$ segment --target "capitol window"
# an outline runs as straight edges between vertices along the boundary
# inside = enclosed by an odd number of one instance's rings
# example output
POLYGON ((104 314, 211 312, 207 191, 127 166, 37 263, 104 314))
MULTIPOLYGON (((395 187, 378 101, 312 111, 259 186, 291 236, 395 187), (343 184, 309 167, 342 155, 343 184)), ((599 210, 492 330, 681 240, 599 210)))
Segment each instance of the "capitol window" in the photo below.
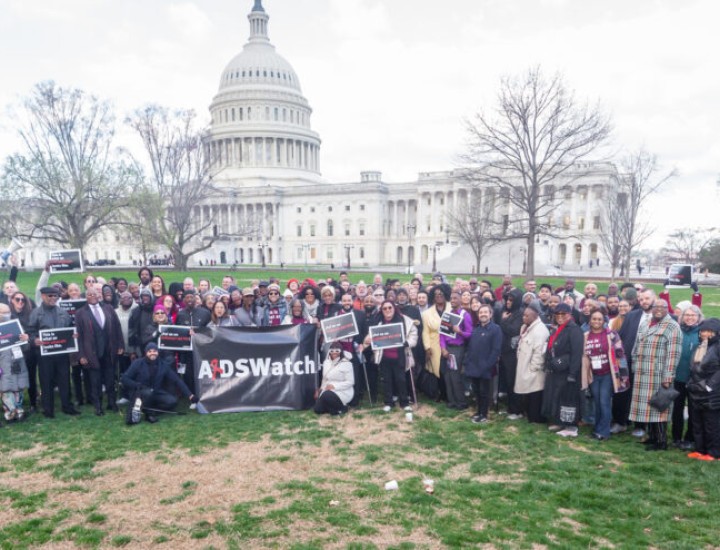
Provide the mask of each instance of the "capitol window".
POLYGON ((316 236, 315 226, 316 225, 312 224, 310 226, 310 236, 312 237, 316 236))
POLYGON ((302 207, 297 207, 297 213, 301 213, 302 211, 302 207))
POLYGON ((366 205, 362 204, 360 206, 360 211, 365 211, 365 206, 366 205))
POLYGON ((345 205, 345 211, 350 211, 350 205, 345 205))

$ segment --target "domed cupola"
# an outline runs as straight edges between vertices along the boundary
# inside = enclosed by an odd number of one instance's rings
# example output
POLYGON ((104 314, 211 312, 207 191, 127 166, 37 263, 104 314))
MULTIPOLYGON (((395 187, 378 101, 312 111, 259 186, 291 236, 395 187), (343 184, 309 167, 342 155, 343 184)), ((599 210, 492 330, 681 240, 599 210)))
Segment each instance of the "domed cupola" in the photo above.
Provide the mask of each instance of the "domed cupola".
POLYGON ((297 170, 319 174, 319 156, 320 140, 318 134, 311 129, 310 121, 312 110, 307 100, 302 94, 299 80, 291 65, 277 53, 268 36, 268 16, 260 0, 256 0, 248 17, 250 28, 249 39, 242 51, 231 60, 222 72, 219 89, 210 106, 211 115, 210 146, 214 165, 217 169, 276 168, 287 170, 297 170))

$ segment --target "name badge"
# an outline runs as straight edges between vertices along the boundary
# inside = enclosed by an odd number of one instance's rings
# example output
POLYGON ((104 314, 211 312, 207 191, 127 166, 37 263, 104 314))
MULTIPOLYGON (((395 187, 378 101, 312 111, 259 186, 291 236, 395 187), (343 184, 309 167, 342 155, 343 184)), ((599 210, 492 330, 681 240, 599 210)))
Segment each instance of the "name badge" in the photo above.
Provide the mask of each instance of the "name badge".
POLYGON ((602 367, 602 358, 599 356, 592 356, 591 359, 591 365, 593 370, 600 370, 602 367))

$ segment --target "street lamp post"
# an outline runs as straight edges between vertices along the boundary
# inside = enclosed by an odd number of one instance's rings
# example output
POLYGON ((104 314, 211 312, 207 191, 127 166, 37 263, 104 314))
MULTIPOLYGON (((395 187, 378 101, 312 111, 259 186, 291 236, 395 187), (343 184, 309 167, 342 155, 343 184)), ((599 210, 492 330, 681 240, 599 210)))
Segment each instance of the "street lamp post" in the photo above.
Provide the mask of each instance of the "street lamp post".
POLYGON ((262 242, 264 243, 259 243, 258 246, 260 248, 261 252, 261 257, 262 267, 265 268, 266 266, 266 262, 264 250, 268 245, 269 244, 262 242))
POLYGON ((412 241, 416 227, 416 225, 412 224, 406 224, 406 228, 408 235, 408 239, 409 241, 407 254, 408 256, 408 274, 412 273, 412 260, 410 252, 412 245, 412 241))
POLYGON ((432 271, 434 274, 437 270, 436 255, 436 253, 439 248, 443 244, 442 241, 436 241, 434 245, 433 246, 433 256, 432 271))
POLYGON ((351 269, 350 250, 354 249, 354 245, 346 244, 342 245, 344 246, 346 252, 347 260, 347 269, 349 270, 351 269))

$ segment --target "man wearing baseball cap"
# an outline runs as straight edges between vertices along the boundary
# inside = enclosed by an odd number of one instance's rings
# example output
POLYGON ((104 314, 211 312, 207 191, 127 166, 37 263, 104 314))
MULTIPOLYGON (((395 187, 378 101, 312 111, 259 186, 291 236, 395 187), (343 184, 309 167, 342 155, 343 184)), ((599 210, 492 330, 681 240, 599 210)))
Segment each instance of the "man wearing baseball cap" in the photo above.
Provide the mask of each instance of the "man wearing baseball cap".
MULTIPOLYGON (((47 418, 54 418, 54 388, 58 387, 63 413, 70 415, 77 415, 81 413, 72 405, 70 398, 69 371, 70 373, 69 354, 41 355, 39 354, 39 374, 43 414, 47 418)), ((35 346, 41 347, 41 342, 39 335, 40 330, 64 328, 72 326, 72 321, 68 313, 63 309, 57 306, 59 295, 58 289, 52 286, 40 288, 41 304, 31 312, 27 327, 30 340, 35 346)))

